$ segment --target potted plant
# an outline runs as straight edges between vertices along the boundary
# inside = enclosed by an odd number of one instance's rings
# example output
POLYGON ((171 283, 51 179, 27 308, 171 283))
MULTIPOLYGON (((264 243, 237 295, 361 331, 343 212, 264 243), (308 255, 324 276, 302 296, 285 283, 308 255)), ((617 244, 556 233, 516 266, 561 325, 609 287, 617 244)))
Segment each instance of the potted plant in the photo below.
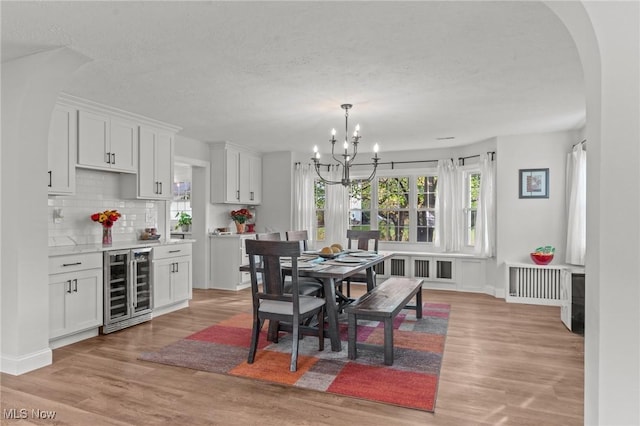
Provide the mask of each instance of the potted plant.
POLYGON ((175 227, 175 229, 181 228, 183 232, 188 232, 192 223, 192 216, 185 212, 178 212, 175 217, 178 218, 178 222, 175 227))
POLYGON ((230 214, 236 225, 237 231, 238 234, 244 233, 245 229, 245 222, 253 217, 252 213, 248 209, 244 208, 239 210, 233 211, 232 210, 230 214))

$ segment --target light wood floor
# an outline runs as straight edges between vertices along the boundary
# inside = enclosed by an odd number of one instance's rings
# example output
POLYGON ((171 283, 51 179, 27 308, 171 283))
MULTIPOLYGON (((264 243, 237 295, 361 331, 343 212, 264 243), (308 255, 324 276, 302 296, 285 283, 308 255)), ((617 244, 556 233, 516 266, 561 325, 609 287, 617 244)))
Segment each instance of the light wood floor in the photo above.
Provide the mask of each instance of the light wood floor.
MULTIPOLYGON (((54 350, 52 365, 20 376, 1 375, 1 406, 3 411, 14 408, 29 410, 29 417, 22 424, 52 424, 52 421, 31 419, 31 409, 56 411, 56 424, 85 425, 159 424, 182 425, 484 425, 583 425, 583 338, 566 330, 560 320, 559 308, 513 304, 485 295, 426 290, 422 300, 451 303, 451 313, 437 398, 435 414, 266 383, 140 361, 136 359, 142 351, 155 350, 239 312, 250 310, 249 291, 233 292, 195 289, 190 308, 162 316, 142 325, 54 350)), ((2 424, 18 423, 2 418, 2 424)))

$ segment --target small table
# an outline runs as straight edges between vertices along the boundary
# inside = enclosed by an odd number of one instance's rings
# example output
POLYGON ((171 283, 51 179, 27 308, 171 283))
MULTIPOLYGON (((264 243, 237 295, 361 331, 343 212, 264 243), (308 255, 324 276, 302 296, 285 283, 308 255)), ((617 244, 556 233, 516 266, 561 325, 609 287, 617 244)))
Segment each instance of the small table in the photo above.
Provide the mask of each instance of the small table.
MULTIPOLYGON (((375 257, 363 257, 361 263, 348 263, 340 264, 333 260, 325 260, 326 267, 319 269, 298 269, 299 277, 312 277, 322 280, 324 288, 325 299, 327 300, 326 309, 329 326, 328 330, 331 343, 331 350, 337 352, 341 351, 341 344, 339 332, 338 315, 338 307, 335 302, 336 298, 336 284, 362 271, 366 271, 367 279, 367 291, 371 290, 375 285, 373 275, 373 267, 378 264, 394 256, 393 252, 378 252, 375 257)), ((249 265, 244 265, 240 267, 240 272, 249 272, 249 265)))

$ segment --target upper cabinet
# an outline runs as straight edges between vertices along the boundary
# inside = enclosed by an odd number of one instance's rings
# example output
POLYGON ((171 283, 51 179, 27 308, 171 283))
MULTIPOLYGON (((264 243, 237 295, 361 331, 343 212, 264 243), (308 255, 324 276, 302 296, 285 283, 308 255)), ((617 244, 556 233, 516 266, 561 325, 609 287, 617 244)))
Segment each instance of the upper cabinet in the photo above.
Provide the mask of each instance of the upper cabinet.
POLYGON ((48 187, 48 193, 51 195, 70 195, 75 193, 75 172, 77 141, 77 111, 75 108, 57 104, 54 108, 51 119, 48 138, 48 169, 47 173, 48 187))
POLYGON ((90 168, 104 169, 114 171, 135 173, 137 169, 138 141, 138 124, 134 121, 130 121, 126 119, 91 111, 87 111, 80 109, 78 117, 78 166, 90 168))
POLYGON ((254 205, 261 203, 262 185, 262 160, 259 155, 227 143, 216 143, 211 145, 211 203, 247 204, 254 205))
POLYGON ((172 199, 173 160, 174 134, 165 130, 148 126, 140 126, 139 133, 139 160, 137 177, 124 175, 121 176, 121 188, 124 198, 133 198, 167 200, 172 199))
POLYGON ((174 136, 182 128, 166 123, 63 93, 59 98, 51 119, 49 138, 49 162, 48 181, 50 194, 72 194, 75 190, 75 166, 86 168, 118 172, 121 177, 121 189, 125 198, 164 200, 172 199, 174 136), (68 169, 68 176, 62 173, 68 169))

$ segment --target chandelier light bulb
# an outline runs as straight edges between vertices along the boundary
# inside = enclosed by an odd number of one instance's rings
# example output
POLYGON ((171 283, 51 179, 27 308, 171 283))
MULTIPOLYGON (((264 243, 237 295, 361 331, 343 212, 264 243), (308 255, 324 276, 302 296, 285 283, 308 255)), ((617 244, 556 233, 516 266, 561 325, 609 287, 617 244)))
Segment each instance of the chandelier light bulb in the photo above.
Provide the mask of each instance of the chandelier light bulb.
POLYGON ((374 146, 374 153, 376 153, 377 154, 379 150, 379 146, 377 142, 374 146))
MULTIPOLYGON (((350 186, 352 182, 350 175, 350 168, 354 165, 351 163, 355 160, 358 150, 358 144, 361 137, 359 134, 360 128, 359 123, 354 129, 352 143, 352 154, 349 153, 349 124, 348 126, 349 111, 352 107, 352 104, 342 104, 341 107, 345 112, 345 134, 343 146, 345 153, 339 154, 334 151, 337 140, 335 139, 336 131, 335 127, 331 131, 331 157, 335 162, 334 166, 342 167, 342 178, 339 180, 330 180, 324 177, 321 173, 321 167, 325 166, 329 167, 333 164, 322 164, 320 161, 320 154, 316 144, 313 149, 314 155, 312 158, 315 170, 320 180, 329 185, 340 184, 346 187, 350 186)), ((368 177, 363 179, 358 178, 358 181, 371 182, 374 178, 379 161, 378 152, 378 144, 376 143, 374 147, 375 154, 370 164, 373 168, 368 177)))

